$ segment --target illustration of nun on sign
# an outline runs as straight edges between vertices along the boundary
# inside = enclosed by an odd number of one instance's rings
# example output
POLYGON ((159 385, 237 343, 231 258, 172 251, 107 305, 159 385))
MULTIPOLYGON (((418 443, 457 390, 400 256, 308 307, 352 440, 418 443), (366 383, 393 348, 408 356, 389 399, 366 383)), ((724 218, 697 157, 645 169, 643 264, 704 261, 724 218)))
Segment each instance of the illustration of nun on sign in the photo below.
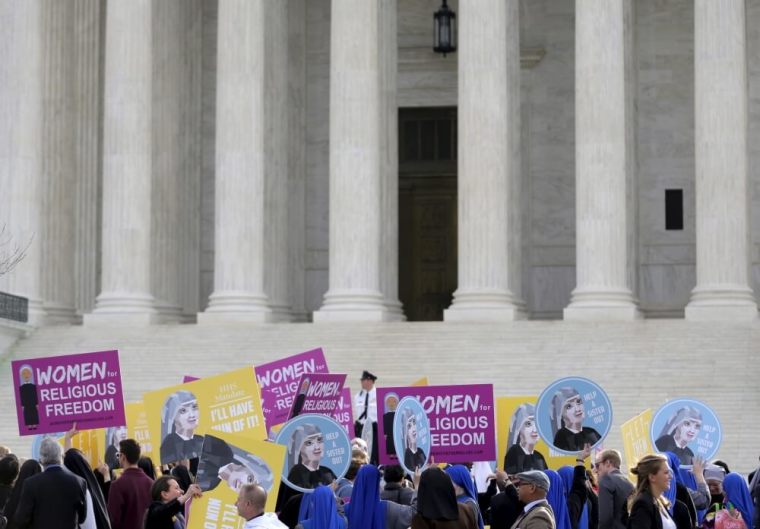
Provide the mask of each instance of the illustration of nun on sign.
POLYGON ((402 413, 404 453, 404 466, 408 472, 414 473, 415 470, 424 468, 427 460, 427 456, 423 449, 417 445, 418 438, 417 431, 417 421, 413 410, 409 408, 405 408, 402 413))
POLYGON ((539 437, 535 417, 535 406, 530 403, 523 403, 517 408, 512 417, 510 429, 508 433, 508 448, 504 458, 504 471, 511 475, 530 470, 546 470, 548 466, 542 454, 534 449, 539 437))
POLYGON ((244 484, 258 484, 268 492, 272 489, 274 482, 273 472, 263 459, 237 447, 230 445, 220 438, 210 435, 205 435, 197 473, 197 481, 203 492, 215 489, 221 482, 225 482, 228 487, 237 493, 244 484))
POLYGON ((19 372, 21 383, 19 387, 21 407, 22 405, 24 423, 30 431, 37 429, 39 422, 38 404, 39 404, 36 386, 32 368, 29 364, 25 364, 20 367, 19 372))
POLYGON ((199 425, 199 410, 197 398, 192 392, 181 390, 173 393, 167 398, 162 409, 160 460, 162 464, 166 464, 199 457, 201 453, 203 442, 203 436, 193 434, 199 425))
POLYGON ((601 439, 601 435, 594 428, 582 426, 586 416, 583 399, 577 389, 570 387, 560 387, 552 397, 550 415, 553 438, 553 445, 558 449, 570 452, 580 452, 586 444, 593 446, 601 439))
POLYGON ((688 446, 699 434, 703 421, 702 414, 697 408, 686 405, 677 410, 670 417, 663 427, 655 443, 656 448, 662 452, 668 451, 674 453, 679 459, 681 465, 692 465, 694 454, 688 446))
POLYGON ((322 484, 331 483, 338 478, 330 468, 320 465, 324 450, 324 435, 318 426, 309 423, 305 423, 295 428, 287 446, 288 450, 287 455, 288 481, 294 485, 306 489, 312 489, 322 484))

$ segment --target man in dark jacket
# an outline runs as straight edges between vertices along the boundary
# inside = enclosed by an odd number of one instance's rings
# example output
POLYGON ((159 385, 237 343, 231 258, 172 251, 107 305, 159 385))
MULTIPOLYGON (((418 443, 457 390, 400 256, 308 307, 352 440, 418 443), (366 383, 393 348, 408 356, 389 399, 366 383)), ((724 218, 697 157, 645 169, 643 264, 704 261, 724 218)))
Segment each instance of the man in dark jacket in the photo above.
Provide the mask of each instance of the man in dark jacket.
POLYGON ((634 490, 634 486, 620 470, 621 460, 621 454, 616 450, 608 449, 600 453, 597 457, 595 465, 599 485, 598 492, 599 529, 626 529, 628 515, 627 506, 627 500, 634 490))
POLYGON ((415 495, 413 489, 404 486, 404 471, 400 465, 390 465, 385 467, 384 471, 385 487, 380 493, 381 500, 386 500, 405 505, 411 505, 413 499, 415 495))
POLYGON ((62 467, 62 447, 53 439, 45 438, 40 445, 40 462, 44 468, 43 472, 28 478, 23 484, 18 507, 14 515, 14 524, 21 529, 76 529, 86 518, 86 484, 84 480, 62 467))

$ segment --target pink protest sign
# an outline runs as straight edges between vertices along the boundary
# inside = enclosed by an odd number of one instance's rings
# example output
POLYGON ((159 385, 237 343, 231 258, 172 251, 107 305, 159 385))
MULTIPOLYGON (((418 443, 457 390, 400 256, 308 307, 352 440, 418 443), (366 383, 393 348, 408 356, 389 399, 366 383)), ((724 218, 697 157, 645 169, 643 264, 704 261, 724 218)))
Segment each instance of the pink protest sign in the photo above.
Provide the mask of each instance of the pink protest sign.
POLYGON ((298 382, 298 391, 294 399, 289 416, 289 420, 299 415, 308 413, 332 416, 338 405, 346 378, 345 374, 312 373, 303 375, 298 382))
POLYGON ((267 430, 273 426, 287 421, 298 387, 298 382, 302 375, 309 373, 325 373, 329 372, 322 348, 319 348, 272 362, 255 366, 255 372, 261 392, 263 410, 267 430))
MULTIPOLYGON (((378 412, 383 414, 382 420, 378 420, 379 459, 381 464, 393 464, 397 463, 393 440, 393 426, 396 409, 401 399, 410 396, 418 400, 429 420, 430 454, 436 462, 453 463, 479 461, 491 461, 496 460, 495 410, 492 384, 475 384, 471 385, 425 386, 378 388, 377 392, 378 412)), ((401 436, 407 433, 402 431, 401 436)))
POLYGON ((338 401, 337 406, 332 416, 346 431, 350 438, 354 438, 354 426, 352 404, 351 394, 349 388, 344 387, 341 393, 341 397, 338 401))
POLYGON ((12 370, 20 436, 68 431, 75 421, 79 430, 125 425, 125 419, 118 351, 108 351, 12 361, 12 370))

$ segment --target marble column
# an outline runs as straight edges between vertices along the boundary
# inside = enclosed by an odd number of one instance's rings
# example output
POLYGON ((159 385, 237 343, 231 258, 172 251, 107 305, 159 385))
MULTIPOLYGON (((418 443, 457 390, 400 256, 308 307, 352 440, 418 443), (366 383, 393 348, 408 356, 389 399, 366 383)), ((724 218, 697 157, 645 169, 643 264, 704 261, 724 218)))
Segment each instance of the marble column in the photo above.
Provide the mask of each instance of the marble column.
POLYGON ((687 320, 754 320, 758 318, 757 304, 750 283, 750 203, 752 191, 748 173, 748 99, 746 9, 744 0, 695 0, 695 145, 696 179, 696 262, 697 282, 685 311, 687 320))
POLYGON ((523 302, 514 293, 520 289, 519 283, 513 285, 514 268, 519 266, 519 230, 509 224, 518 221, 519 198, 512 195, 520 187, 514 182, 520 178, 520 87, 519 12, 517 0, 482 0, 460 4, 458 99, 458 154, 458 285, 451 308, 444 310, 444 321, 508 321, 524 318, 523 302))
POLYGON ((399 175, 397 81, 398 57, 397 32, 397 0, 378 0, 379 10, 379 39, 382 44, 379 49, 380 101, 380 168, 381 190, 381 238, 380 245, 381 270, 380 283, 385 305, 389 313, 387 319, 399 321, 406 320, 398 297, 399 269, 399 228, 398 221, 399 217, 398 204, 399 195, 398 180, 399 175))
POLYGON ((288 62, 288 187, 289 232, 288 236, 290 269, 289 291, 292 321, 307 322, 310 314, 306 309, 305 257, 306 253, 306 101, 307 91, 306 78, 307 58, 307 0, 291 0, 288 4, 288 62))
POLYGON ((631 0, 578 0, 576 4, 576 269, 577 283, 571 297, 571 303, 564 311, 564 318, 570 320, 630 320, 642 317, 634 296, 636 263, 635 182, 634 110, 633 57, 633 8, 631 0))
POLYGON ((181 12, 183 32, 180 41, 182 56, 185 64, 180 75, 182 84, 183 110, 180 116, 180 170, 182 176, 180 186, 180 200, 184 205, 179 216, 182 257, 179 263, 180 291, 178 301, 183 313, 182 322, 195 322, 200 309, 201 219, 201 194, 203 158, 202 153, 203 149, 202 62, 204 44, 203 35, 203 18, 204 0, 183 0, 181 12))
POLYGON ((103 104, 100 73, 103 62, 102 4, 100 0, 75 0, 74 10, 75 82, 75 126, 76 172, 77 176, 75 204, 76 231, 74 237, 75 253, 76 305, 80 313, 91 312, 94 307, 99 282, 98 263, 100 256, 99 223, 99 206, 101 199, 101 188, 100 169, 102 162, 102 141, 100 131, 103 104))
POLYGON ((106 11, 104 125, 102 241, 102 285, 93 313, 85 315, 85 324, 110 323, 146 324, 156 321, 157 315, 151 290, 151 251, 152 171, 152 4, 151 0, 133 0, 129 2, 110 2, 106 11))
POLYGON ((43 13, 41 0, 24 1, 2 0, 0 6, 0 80, 0 182, 0 263, 9 264, 7 260, 17 256, 23 257, 11 271, 4 269, 0 279, 0 290, 28 298, 29 302, 29 323, 35 325, 44 324, 45 316, 42 299, 42 242, 44 225, 42 219, 42 122, 43 84, 42 77, 43 13))
POLYGON ((271 321, 273 317, 264 287, 265 253, 265 111, 265 51, 266 13, 264 0, 219 0, 218 20, 216 162, 214 288, 206 311, 198 315, 199 324, 230 321, 261 322, 271 321))
POLYGON ((288 47, 288 3, 279 1, 266 2, 265 71, 265 99, 266 103, 265 124, 266 129, 265 164, 265 221, 267 228, 265 232, 265 287, 273 314, 273 319, 277 321, 290 321, 291 315, 289 288, 291 263, 289 257, 289 216, 290 206, 288 198, 288 47))
POLYGON ((185 75, 189 62, 186 58, 183 37, 186 31, 183 21, 185 12, 191 8, 191 4, 182 0, 162 0, 153 4, 153 24, 152 151, 153 197, 151 220, 151 290, 155 297, 155 306, 162 322, 175 323, 182 321, 182 293, 184 286, 181 268, 188 258, 185 252, 185 241, 182 236, 185 228, 183 213, 192 205, 185 203, 184 187, 186 175, 184 161, 186 154, 182 140, 185 132, 183 118, 187 101, 186 92, 188 81, 185 75))
POLYGON ((329 288, 321 308, 313 314, 314 321, 382 321, 390 318, 381 290, 380 262, 382 178, 380 172, 380 81, 379 48, 388 44, 379 38, 379 5, 375 2, 357 2, 353 0, 332 0, 331 7, 330 83, 330 123, 329 154, 330 158, 329 207, 329 288))
POLYGON ((77 219, 74 212, 77 184, 76 161, 76 136, 70 132, 75 128, 74 101, 75 90, 74 63, 75 59, 74 38, 74 17, 76 13, 67 2, 44 0, 43 5, 43 25, 45 29, 43 56, 42 163, 44 218, 42 233, 42 254, 44 263, 55 263, 55 266, 43 266, 43 295, 48 324, 73 323, 78 321, 75 304, 75 291, 78 280, 75 265, 76 252, 75 235, 77 219))

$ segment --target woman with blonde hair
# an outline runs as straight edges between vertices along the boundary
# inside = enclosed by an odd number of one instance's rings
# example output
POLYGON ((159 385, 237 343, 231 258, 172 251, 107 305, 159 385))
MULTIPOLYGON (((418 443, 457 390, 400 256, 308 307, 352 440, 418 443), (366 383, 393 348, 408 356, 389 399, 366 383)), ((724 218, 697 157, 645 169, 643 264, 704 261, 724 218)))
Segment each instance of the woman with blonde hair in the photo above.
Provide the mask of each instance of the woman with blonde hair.
POLYGON ((631 469, 631 473, 637 476, 637 482, 635 491, 629 503, 629 512, 628 529, 677 529, 669 510, 670 503, 662 494, 670 488, 672 476, 666 456, 658 454, 651 454, 643 457, 635 467, 631 469))

